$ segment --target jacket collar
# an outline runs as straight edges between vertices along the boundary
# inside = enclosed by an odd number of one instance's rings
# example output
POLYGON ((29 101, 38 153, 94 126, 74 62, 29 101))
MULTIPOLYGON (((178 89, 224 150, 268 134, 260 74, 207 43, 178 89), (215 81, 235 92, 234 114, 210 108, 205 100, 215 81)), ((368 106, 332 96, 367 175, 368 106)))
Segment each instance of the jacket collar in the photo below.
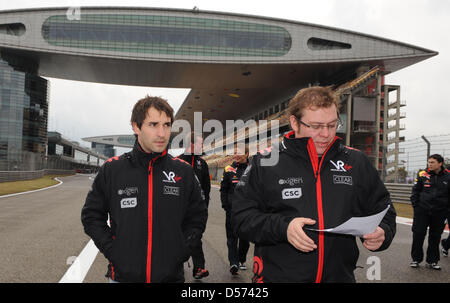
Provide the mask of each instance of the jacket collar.
POLYGON ((199 155, 191 154, 187 154, 183 153, 176 157, 177 158, 178 158, 185 161, 193 167, 194 167, 194 163, 199 160, 201 160, 201 156, 199 155))
POLYGON ((151 160, 155 161, 160 158, 167 156, 167 146, 166 148, 163 152, 159 153, 153 153, 155 152, 148 153, 143 150, 139 143, 137 139, 136 138, 135 143, 132 152, 132 154, 137 161, 141 164, 147 166, 148 166, 151 160))
POLYGON ((448 173, 448 169, 446 169, 443 167, 441 167, 441 170, 437 173, 433 172, 435 171, 430 171, 430 170, 428 167, 426 170, 428 174, 432 174, 437 175, 446 174, 448 173))
MULTIPOLYGON (((281 150, 284 150, 285 152, 294 156, 309 159, 313 157, 318 158, 317 153, 312 138, 308 137, 299 138, 295 138, 295 134, 293 130, 285 135, 281 144, 281 150)), ((340 148, 342 146, 342 139, 336 136, 332 142, 328 147, 322 156, 322 157, 326 156, 328 158, 339 152, 340 148)))

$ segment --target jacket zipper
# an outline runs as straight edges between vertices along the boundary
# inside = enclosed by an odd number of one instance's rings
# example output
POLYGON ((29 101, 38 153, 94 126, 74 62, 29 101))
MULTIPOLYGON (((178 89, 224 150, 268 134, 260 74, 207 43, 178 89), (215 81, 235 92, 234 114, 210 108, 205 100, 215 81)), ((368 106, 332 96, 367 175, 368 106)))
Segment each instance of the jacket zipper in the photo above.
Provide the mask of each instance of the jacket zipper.
POLYGON ((146 278, 146 282, 149 283, 151 282, 151 268, 152 240, 152 232, 153 210, 153 159, 152 159, 149 164, 148 190, 148 232, 147 255, 146 278))
MULTIPOLYGON (((336 136, 333 141, 329 145, 323 154, 320 163, 318 163, 318 156, 312 139, 309 139, 307 147, 311 162, 313 167, 315 177, 317 200, 317 204, 319 225, 319 229, 324 230, 323 206, 322 201, 322 191, 320 173, 321 167, 326 154, 331 146, 333 145, 336 140, 336 136)), ((323 271, 324 257, 324 232, 319 232, 319 241, 318 246, 319 252, 319 256, 317 273, 315 283, 320 283, 322 278, 323 271)))
POLYGON ((167 148, 161 155, 157 156, 150 160, 148 172, 149 175, 148 180, 148 232, 147 255, 146 278, 146 283, 151 283, 151 273, 152 257, 151 259, 152 253, 152 237, 153 229, 152 231, 153 221, 153 166, 156 160, 161 157, 167 155, 167 148))

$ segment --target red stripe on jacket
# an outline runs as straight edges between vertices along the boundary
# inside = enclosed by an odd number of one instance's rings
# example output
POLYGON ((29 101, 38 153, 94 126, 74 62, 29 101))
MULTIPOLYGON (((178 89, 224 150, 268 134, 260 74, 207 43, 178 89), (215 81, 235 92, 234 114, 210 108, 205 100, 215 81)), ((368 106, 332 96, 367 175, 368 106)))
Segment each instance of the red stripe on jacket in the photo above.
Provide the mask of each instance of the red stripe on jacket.
POLYGON ((153 229, 152 231, 153 215, 153 165, 156 160, 157 159, 167 154, 167 148, 161 155, 154 158, 150 161, 149 166, 148 190, 148 232, 147 255, 146 278, 146 283, 151 283, 151 275, 152 253, 152 235, 153 229))
MULTIPOLYGON (((319 229, 324 229, 323 205, 322 200, 322 191, 320 174, 320 170, 325 156, 329 149, 334 143, 337 138, 336 136, 330 144, 322 155, 320 163, 318 163, 318 157, 316 149, 313 141, 310 137, 307 147, 308 151, 313 168, 316 179, 317 208, 318 211, 319 229)), ((322 278, 323 271, 324 257, 324 232, 319 232, 319 244, 318 242, 319 256, 317 274, 315 283, 320 283, 322 278)))

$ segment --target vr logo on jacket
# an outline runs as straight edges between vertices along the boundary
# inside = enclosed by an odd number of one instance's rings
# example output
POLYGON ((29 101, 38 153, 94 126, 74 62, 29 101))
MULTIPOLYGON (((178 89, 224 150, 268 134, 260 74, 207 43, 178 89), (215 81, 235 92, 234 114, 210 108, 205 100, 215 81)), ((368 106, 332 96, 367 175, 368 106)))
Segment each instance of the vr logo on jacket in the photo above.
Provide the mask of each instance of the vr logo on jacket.
POLYGON ((122 195, 124 194, 128 196, 132 195, 133 194, 137 194, 138 192, 138 188, 136 187, 128 187, 122 190, 123 189, 120 189, 118 191, 118 195, 122 195))
POLYGON ((342 172, 347 172, 347 171, 344 167, 344 162, 342 160, 338 160, 336 163, 331 160, 330 161, 333 165, 336 168, 332 169, 331 170, 331 171, 342 172))
POLYGON ((163 173, 166 179, 161 180, 164 182, 173 183, 177 183, 180 179, 181 181, 181 177, 177 176, 176 175, 175 173, 171 171, 172 172, 166 173, 166 171, 163 171, 163 173))
POLYGON ((282 199, 292 199, 299 198, 302 196, 302 192, 301 188, 287 188, 282 190, 282 199))
POLYGON ((137 198, 135 197, 131 198, 123 198, 120 202, 121 208, 133 208, 137 206, 137 198))
POLYGON ((331 160, 330 161, 333 165, 336 168, 332 169, 331 170, 331 171, 342 172, 349 172, 347 171, 351 170, 352 166, 349 165, 344 163, 342 160, 338 160, 336 163, 331 160))

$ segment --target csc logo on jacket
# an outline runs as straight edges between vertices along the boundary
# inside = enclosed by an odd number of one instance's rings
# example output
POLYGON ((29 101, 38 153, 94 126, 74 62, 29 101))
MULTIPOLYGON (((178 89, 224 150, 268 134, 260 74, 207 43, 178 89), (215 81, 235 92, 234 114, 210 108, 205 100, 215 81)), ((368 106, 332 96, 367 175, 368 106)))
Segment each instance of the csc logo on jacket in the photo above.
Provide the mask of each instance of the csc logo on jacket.
POLYGON ((302 196, 302 192, 301 188, 287 188, 282 190, 282 199, 292 199, 299 198, 302 196))
POLYGON ((120 202, 121 208, 133 208, 137 206, 137 198, 135 197, 131 198, 123 198, 120 202))

